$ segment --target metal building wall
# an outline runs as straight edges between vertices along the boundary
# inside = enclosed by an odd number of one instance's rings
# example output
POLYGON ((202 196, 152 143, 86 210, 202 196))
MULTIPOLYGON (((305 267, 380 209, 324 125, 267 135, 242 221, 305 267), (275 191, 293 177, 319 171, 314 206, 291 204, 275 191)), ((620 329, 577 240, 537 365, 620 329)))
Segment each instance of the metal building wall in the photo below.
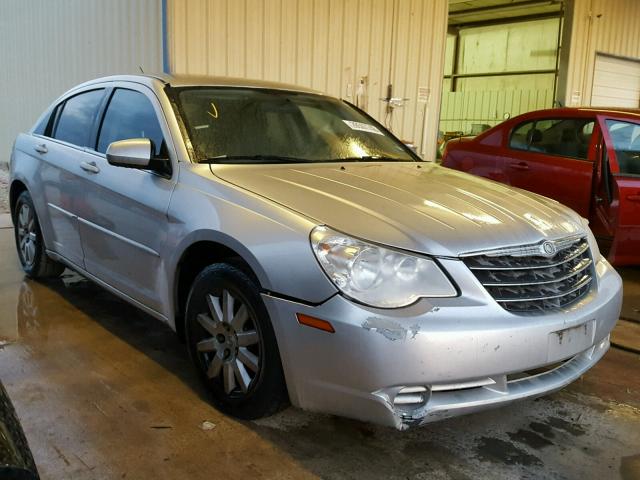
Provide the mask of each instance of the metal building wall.
POLYGON ((146 71, 162 71, 162 11, 161 0, 22 0, 1 0, 0 6, 0 84, 3 90, 0 99, 0 162, 8 162, 11 146, 17 133, 31 127, 45 108, 58 96, 71 87, 85 80, 104 75, 139 72, 139 65, 146 71))
POLYGON ((385 117, 385 104, 379 100, 387 95, 387 84, 393 83, 393 96, 410 98, 405 108, 395 110, 392 122, 393 131, 404 139, 423 146, 425 152, 435 152, 443 68, 448 4, 445 0, 169 0, 167 11, 168 51, 171 72, 243 77, 285 82, 306 86, 353 101, 361 76, 367 79, 365 109, 382 122, 385 117), (427 103, 418 103, 418 87, 426 87, 431 93, 427 103))
POLYGON ((640 0, 570 0, 567 2, 565 28, 563 36, 558 97, 567 106, 590 105, 596 53, 601 53, 623 57, 640 59, 640 0))

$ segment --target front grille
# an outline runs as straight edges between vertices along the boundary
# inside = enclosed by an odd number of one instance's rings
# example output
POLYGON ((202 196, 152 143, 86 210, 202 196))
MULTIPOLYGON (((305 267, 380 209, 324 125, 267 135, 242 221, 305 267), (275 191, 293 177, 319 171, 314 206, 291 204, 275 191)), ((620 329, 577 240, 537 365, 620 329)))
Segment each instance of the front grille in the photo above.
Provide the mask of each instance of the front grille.
POLYGON ((587 294, 591 288, 593 279, 593 265, 587 240, 578 236, 557 241, 478 253, 462 257, 465 263, 496 301, 504 308, 515 313, 544 313, 566 307, 577 301, 587 294), (545 254, 544 246, 550 250, 556 254, 545 254))

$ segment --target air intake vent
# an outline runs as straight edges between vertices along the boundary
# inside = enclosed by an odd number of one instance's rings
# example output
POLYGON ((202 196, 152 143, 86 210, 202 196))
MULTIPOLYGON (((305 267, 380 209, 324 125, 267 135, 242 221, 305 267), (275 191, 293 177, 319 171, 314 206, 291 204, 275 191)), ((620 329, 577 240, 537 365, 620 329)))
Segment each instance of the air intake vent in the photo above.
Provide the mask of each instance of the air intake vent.
POLYGON ((504 308, 515 313, 535 314, 548 312, 566 307, 577 301, 587 294, 592 286, 594 269, 587 240, 579 236, 555 241, 548 241, 538 244, 479 253, 462 257, 465 263, 496 301, 504 308))

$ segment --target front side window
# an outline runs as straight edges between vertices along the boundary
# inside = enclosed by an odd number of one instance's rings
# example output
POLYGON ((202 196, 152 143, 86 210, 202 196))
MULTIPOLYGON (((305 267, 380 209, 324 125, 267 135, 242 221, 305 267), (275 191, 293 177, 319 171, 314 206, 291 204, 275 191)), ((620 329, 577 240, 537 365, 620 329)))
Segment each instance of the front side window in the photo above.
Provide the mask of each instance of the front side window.
POLYGON ((62 110, 55 129, 54 138, 82 147, 89 147, 93 124, 96 116, 104 93, 103 88, 82 93, 74 96, 66 100, 62 106, 62 110))
POLYGON ((161 157, 164 142, 162 132, 155 109, 149 99, 142 92, 120 88, 115 90, 109 102, 100 130, 97 151, 105 153, 109 145, 116 141, 137 138, 146 138, 152 141, 152 152, 154 157, 161 157))
POLYGON ((612 143, 611 147, 613 148, 618 165, 620 174, 627 175, 640 175, 640 125, 628 122, 616 120, 606 120, 606 124, 612 143))
POLYGON ((400 141, 383 130, 376 122, 344 102, 332 98, 312 94, 262 89, 209 87, 175 89, 176 99, 198 161, 267 163, 282 162, 311 162, 372 160, 393 161, 416 161, 400 141))
POLYGON ((511 136, 509 146, 514 149, 523 150, 551 155, 583 159, 587 160, 589 147, 595 122, 589 119, 543 119, 523 123, 515 128, 511 136))

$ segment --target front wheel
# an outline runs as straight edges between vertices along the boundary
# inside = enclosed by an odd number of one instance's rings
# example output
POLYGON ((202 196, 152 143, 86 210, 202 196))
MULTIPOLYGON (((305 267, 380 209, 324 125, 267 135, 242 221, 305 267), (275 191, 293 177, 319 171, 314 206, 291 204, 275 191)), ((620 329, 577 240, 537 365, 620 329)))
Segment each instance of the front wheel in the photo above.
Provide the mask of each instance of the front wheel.
POLYGON ((185 332, 190 355, 205 385, 211 393, 215 406, 225 413, 243 419, 255 419, 274 414, 287 400, 287 393, 275 336, 268 314, 255 283, 241 270, 229 264, 215 264, 204 269, 194 281, 187 304, 185 332))
POLYGON ((61 263, 55 261, 47 256, 43 237, 32 199, 28 191, 23 191, 19 196, 15 204, 13 214, 14 230, 16 243, 18 254, 22 267, 26 274, 33 278, 46 278, 57 277, 62 274, 65 268, 61 263))

